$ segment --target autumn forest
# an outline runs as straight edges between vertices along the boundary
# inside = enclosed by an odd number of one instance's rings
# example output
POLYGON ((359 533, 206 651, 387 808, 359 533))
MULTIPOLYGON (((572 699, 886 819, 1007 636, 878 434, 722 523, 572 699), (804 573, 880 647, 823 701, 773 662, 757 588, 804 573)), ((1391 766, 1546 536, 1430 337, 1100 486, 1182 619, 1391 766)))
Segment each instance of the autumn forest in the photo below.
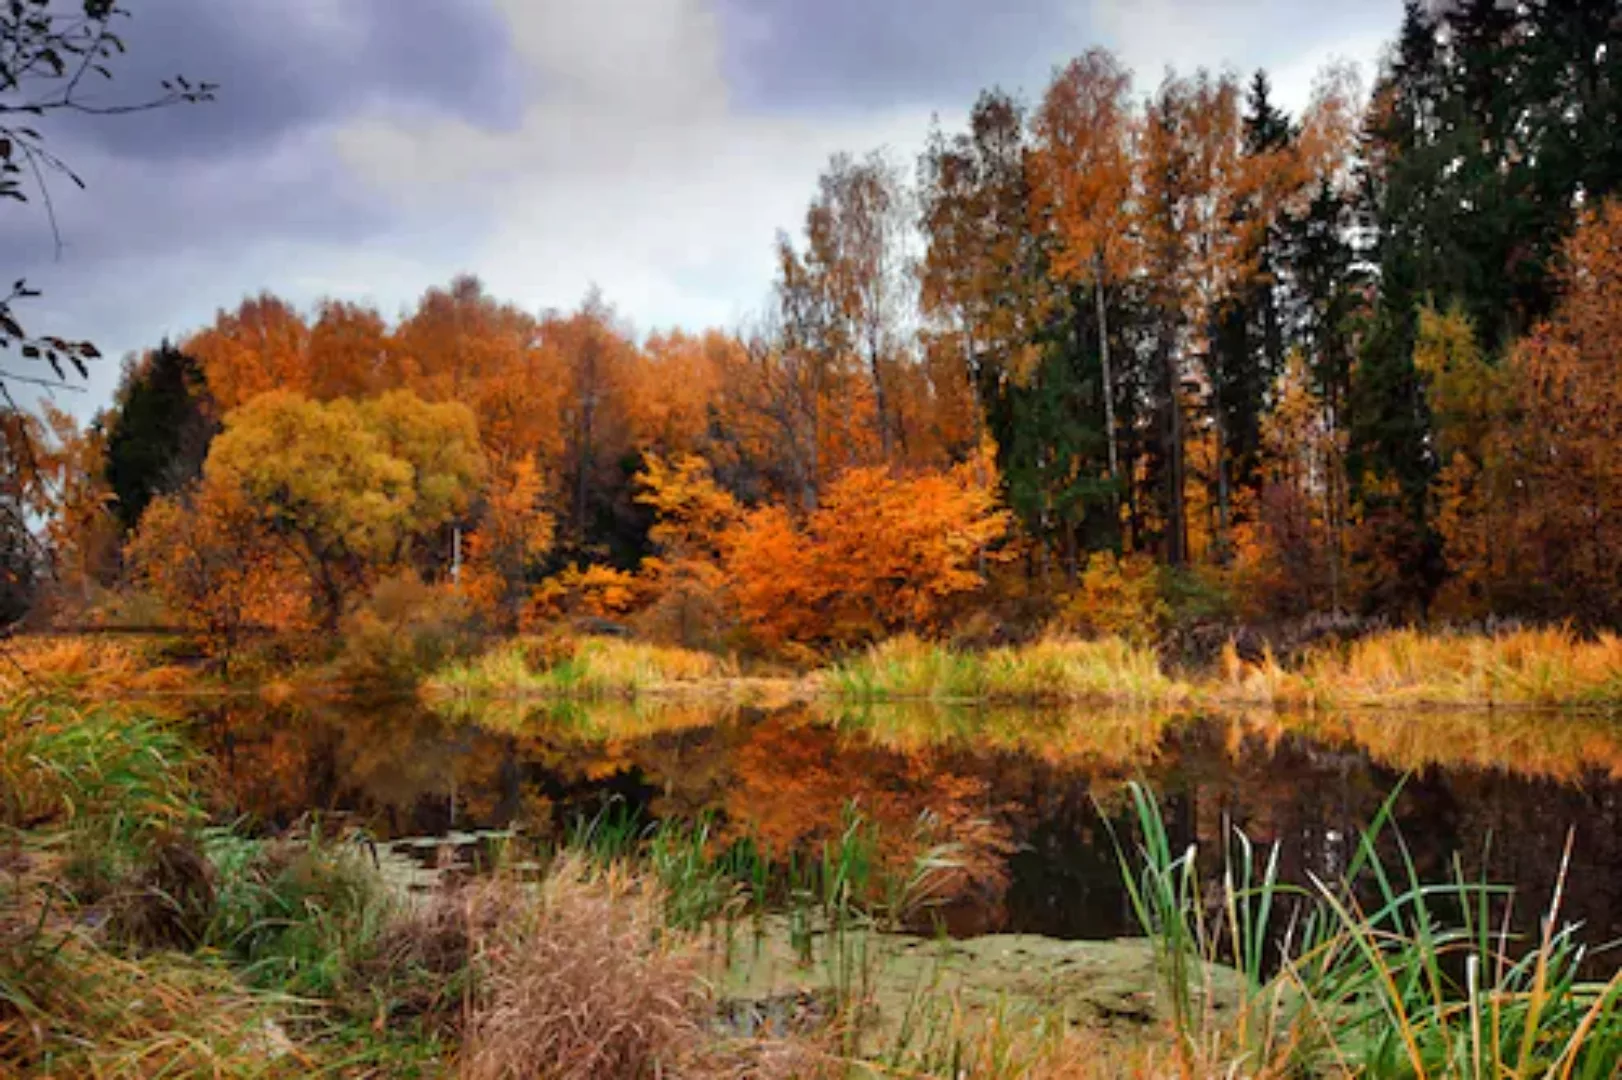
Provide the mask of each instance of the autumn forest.
MULTIPOLYGON (((761 238, 754 313, 734 326, 641 327, 595 285, 583 297, 503 299, 474 265, 395 310, 280 280, 124 357, 41 331, 107 307, 87 271, 76 295, 23 280, 0 297, 0 1076, 1613 1078, 1622 1059, 1622 7, 1615 0, 1409 0, 1375 71, 1331 63, 1288 108, 1265 70, 1134 71, 1103 47, 1054 66, 1043 86, 980 91, 964 117, 935 118, 914 152, 856 146, 805 167, 804 216, 761 238), (77 414, 63 402, 117 376, 116 390, 77 414)), ((185 4, 0 0, 0 200, 61 235, 107 176, 58 121, 221 110, 225 129, 281 90, 238 63, 220 83, 163 81, 151 98, 125 70, 120 26, 160 10, 151 39, 208 55, 185 4)), ((553 4, 428 5, 374 51, 405 53, 480 6, 521 64, 551 71, 524 19, 553 4)), ((307 5, 260 4, 291 27, 307 5)))
POLYGON ((1087 630, 1099 596, 1157 593, 1161 618, 1263 623, 1331 612, 1412 621, 1518 618, 1613 626, 1622 618, 1618 342, 1622 337, 1622 208, 1608 200, 1622 175, 1614 134, 1622 101, 1615 19, 1600 5, 1467 3, 1434 20, 1413 4, 1369 93, 1348 70, 1328 69, 1298 117, 1275 106, 1266 75, 1172 74, 1146 89, 1102 49, 1074 59, 1031 101, 988 89, 962 131, 936 129, 913 165, 881 151, 831 160, 796 231, 780 233, 769 301, 747 329, 639 334, 595 292, 575 311, 532 314, 487 294, 473 275, 430 290, 400 318, 336 298, 301 311, 268 291, 127 363, 114 403, 81 431, 64 413, 9 414, 11 446, 38 446, 38 468, 11 471, 4 607, 9 620, 180 622, 215 634, 336 627, 379 589, 450 584, 497 630, 570 615, 630 619, 685 643, 814 652, 910 631, 1018 635, 1047 624, 1087 630), (44 548, 14 534, 43 519, 44 548))

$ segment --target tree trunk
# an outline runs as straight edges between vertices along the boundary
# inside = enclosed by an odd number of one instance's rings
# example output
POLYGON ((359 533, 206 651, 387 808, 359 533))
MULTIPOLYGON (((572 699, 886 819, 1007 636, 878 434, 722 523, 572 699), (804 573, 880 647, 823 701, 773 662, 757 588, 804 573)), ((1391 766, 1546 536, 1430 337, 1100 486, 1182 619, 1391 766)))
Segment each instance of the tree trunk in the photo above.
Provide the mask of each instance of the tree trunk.
POLYGON ((1227 431, 1220 379, 1213 379, 1213 415, 1217 480, 1217 524, 1214 547, 1218 563, 1226 563, 1229 549, 1230 495, 1230 483, 1227 447, 1227 431))
POLYGON ((890 405, 882 370, 882 361, 878 348, 870 342, 869 349, 868 362, 875 398, 875 406, 883 459, 885 464, 891 464, 894 442, 894 434, 891 426, 890 405))
POLYGON ((1168 462, 1167 525, 1167 563, 1180 567, 1187 561, 1187 530, 1185 516, 1185 463, 1179 375, 1175 352, 1162 333, 1160 346, 1168 394, 1165 452, 1168 462))
POLYGON ((1112 496, 1116 519, 1119 519, 1119 455, 1114 406, 1114 382, 1112 369, 1109 332, 1102 260, 1098 258, 1095 262, 1095 294, 1100 346, 1104 405, 1107 440, 1109 475, 1112 483, 1118 487, 1112 496))

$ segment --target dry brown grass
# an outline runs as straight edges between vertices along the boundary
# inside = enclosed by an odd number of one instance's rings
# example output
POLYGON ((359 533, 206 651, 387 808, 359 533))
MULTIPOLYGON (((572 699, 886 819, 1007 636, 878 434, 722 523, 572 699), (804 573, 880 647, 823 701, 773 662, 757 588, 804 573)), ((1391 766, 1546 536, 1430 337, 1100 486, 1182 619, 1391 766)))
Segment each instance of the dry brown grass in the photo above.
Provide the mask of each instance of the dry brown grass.
MULTIPOLYGON (((510 905, 508 913, 490 926, 473 917, 472 960, 478 983, 466 1024, 463 1075, 472 1080, 540 1076, 569 1080, 633 1078, 681 1070, 701 1044, 708 1000, 698 977, 697 955, 662 929, 660 896, 650 884, 620 868, 592 869, 587 862, 565 855, 552 870, 531 903, 510 905)), ((493 902, 473 891, 469 911, 493 902)))
POLYGON ((702 977, 701 947, 697 940, 671 932, 662 919, 666 899, 653 881, 622 866, 605 867, 565 853, 538 885, 503 875, 452 885, 426 898, 384 932, 361 971, 372 988, 386 994, 390 1010, 378 1023, 417 1022, 460 1043, 456 1074, 471 1080, 541 1077, 560 1080, 631 1080, 644 1077, 681 1077, 690 1080, 806 1080, 849 1075, 825 1039, 738 1039, 715 1027, 712 991, 702 977))
POLYGON ((292 1077, 309 1075, 316 1063, 288 1038, 278 1021, 288 1018, 284 1003, 246 991, 229 971, 172 951, 139 958, 123 958, 100 947, 87 932, 57 919, 0 923, 0 1077, 23 1076, 157 1077, 186 1076, 292 1077))
POLYGON ((196 688, 197 672, 184 667, 152 662, 146 654, 148 648, 136 639, 118 638, 20 636, 0 643, 5 656, 0 659, 0 694, 9 695, 45 687, 101 698, 142 694, 171 694, 196 688))
POLYGON ((1559 627, 1514 630, 1491 635, 1390 631, 1365 638, 1344 647, 1315 649, 1294 669, 1284 669, 1269 656, 1255 664, 1241 663, 1231 646, 1223 653, 1222 678, 1206 695, 1218 702, 1272 706, 1397 708, 1416 707, 1571 708, 1614 709, 1622 705, 1622 638, 1605 633, 1589 639, 1559 627))

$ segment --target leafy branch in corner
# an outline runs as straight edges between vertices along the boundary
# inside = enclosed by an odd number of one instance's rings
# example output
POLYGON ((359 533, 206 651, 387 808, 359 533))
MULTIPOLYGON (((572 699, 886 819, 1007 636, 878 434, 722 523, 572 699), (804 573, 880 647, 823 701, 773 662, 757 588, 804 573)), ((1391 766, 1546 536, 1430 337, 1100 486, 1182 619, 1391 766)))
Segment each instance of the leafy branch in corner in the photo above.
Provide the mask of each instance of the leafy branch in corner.
MULTIPOLYGON (((127 49, 113 25, 131 14, 114 0, 85 0, 64 10, 58 0, 0 0, 0 199, 26 203, 36 195, 44 207, 59 254, 62 240, 48 178, 52 175, 65 177, 81 190, 86 182, 60 157, 51 151, 33 120, 56 113, 114 116, 213 100, 217 85, 178 77, 160 82, 160 93, 147 98, 115 103, 98 102, 86 94, 87 82, 113 80, 112 62, 127 49)), ((0 301, 0 350, 15 351, 23 361, 46 363, 54 377, 33 376, 0 369, 0 396, 14 408, 9 387, 20 382, 52 389, 77 389, 68 382, 69 367, 82 379, 88 378, 86 362, 101 357, 93 343, 28 334, 15 315, 16 302, 40 295, 20 278, 0 301)))

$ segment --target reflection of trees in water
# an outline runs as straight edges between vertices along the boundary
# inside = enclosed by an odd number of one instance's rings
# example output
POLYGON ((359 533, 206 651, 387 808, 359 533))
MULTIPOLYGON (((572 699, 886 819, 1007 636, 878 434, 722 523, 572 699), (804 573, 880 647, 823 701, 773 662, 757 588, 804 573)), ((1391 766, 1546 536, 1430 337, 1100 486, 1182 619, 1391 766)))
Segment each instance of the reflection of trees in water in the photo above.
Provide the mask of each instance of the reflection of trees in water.
POLYGON ((939 844, 950 845, 957 869, 937 879, 933 890, 939 914, 956 932, 1000 926, 1009 842, 1006 821, 1009 809, 994 792, 980 760, 961 752, 899 751, 843 735, 800 714, 778 713, 754 724, 734 755, 734 775, 723 801, 728 831, 733 836, 750 835, 777 859, 793 851, 814 850, 837 839, 845 806, 854 803, 877 828, 880 860, 892 874, 906 875, 917 858, 939 844))
POLYGON ((469 726, 451 726, 408 702, 312 701, 273 704, 243 699, 226 704, 207 717, 203 729, 216 752, 226 788, 237 812, 249 814, 272 827, 283 826, 307 811, 358 815, 385 835, 439 831, 491 814, 499 804, 512 802, 510 752, 503 753, 501 739, 469 726))
POLYGON ((1374 817, 1404 769, 1417 769, 1396 803, 1396 824, 1423 876, 1449 876, 1456 857, 1466 872, 1522 887, 1516 908, 1530 919, 1548 901, 1568 827, 1578 829, 1565 914, 1589 922, 1593 941, 1622 935, 1622 727, 1579 717, 1425 714, 1187 719, 1080 710, 1057 714, 900 709, 828 714, 802 710, 709 712, 702 706, 551 707, 490 731, 405 704, 313 703, 277 707, 245 702, 210 706, 209 733, 238 808, 275 826, 311 809, 357 812, 387 834, 518 823, 544 831, 616 794, 656 816, 687 818, 718 811, 724 837, 753 834, 778 854, 834 838, 844 806, 853 799, 880 828, 888 861, 901 866, 931 842, 957 842, 966 869, 951 885, 959 901, 954 928, 1031 930, 1076 937, 1134 933, 1101 803, 1125 839, 1123 783, 1140 776, 1160 791, 1175 844, 1197 841, 1213 869, 1230 823, 1264 846, 1278 841, 1287 878, 1333 877, 1347 866, 1359 828, 1374 817), (919 834, 919 819, 934 821, 933 834, 919 834))

